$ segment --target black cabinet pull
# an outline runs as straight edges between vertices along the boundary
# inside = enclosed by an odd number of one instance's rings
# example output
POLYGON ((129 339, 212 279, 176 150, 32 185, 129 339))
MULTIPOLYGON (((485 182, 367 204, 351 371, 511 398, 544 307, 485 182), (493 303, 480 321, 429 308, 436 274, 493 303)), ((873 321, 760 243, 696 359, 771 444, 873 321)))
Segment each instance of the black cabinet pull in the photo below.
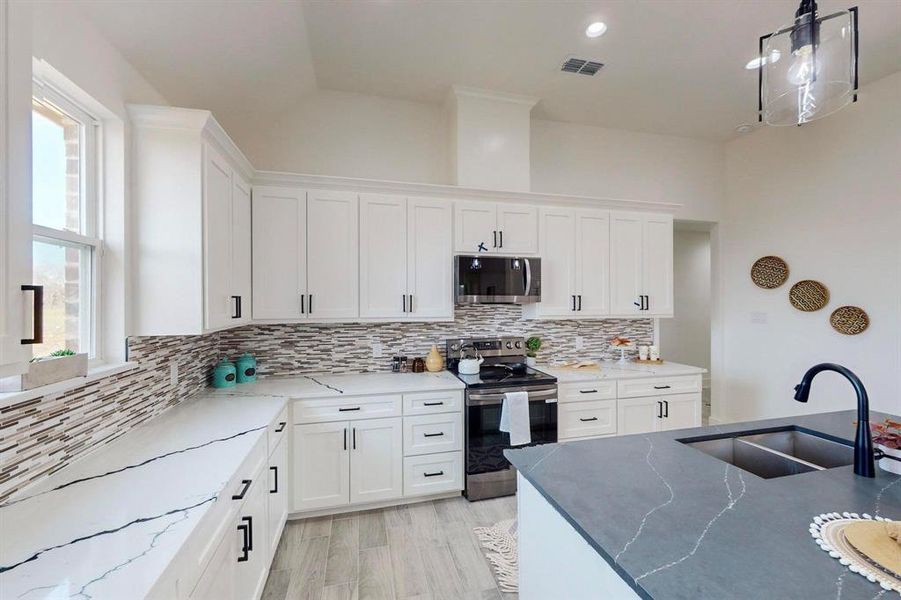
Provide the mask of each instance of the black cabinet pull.
POLYGON ((657 390, 664 389, 669 389, 672 387, 669 385, 664 385, 662 386, 654 386, 654 389, 659 389, 657 390))
POLYGON ((589 390, 580 390, 580 393, 584 394, 591 393, 597 393, 598 390, 596 389, 593 389, 589 390))
POLYGON ((444 475, 444 471, 443 470, 438 472, 432 473, 423 473, 424 477, 432 477, 444 475))
POLYGON ((361 407, 353 407, 351 408, 338 408, 339 412, 344 412, 357 411, 361 410, 361 407))
POLYGON ((581 311, 582 309, 582 294, 578 295, 578 311, 581 311))
POLYGON ((237 526, 237 531, 242 532, 242 550, 241 548, 242 555, 237 558, 237 562, 246 562, 249 558, 249 546, 248 529, 246 524, 242 523, 237 526))
POLYGON ((343 448, 345 452, 347 449, 347 428, 344 428, 343 444, 343 448))
POLYGON ((497 236, 497 230, 493 231, 493 247, 496 248, 498 247, 497 236))
POLYGON ((29 291, 33 292, 33 329, 31 338, 25 338, 20 340, 21 345, 34 345, 43 343, 43 285, 26 285, 21 285, 21 291, 29 291))
POLYGON ((666 418, 668 418, 669 414, 668 405, 668 401, 664 400, 663 402, 665 411, 663 416, 666 418))
POLYGON ((409 311, 410 313, 414 312, 413 307, 413 296, 411 293, 409 296, 409 311))
POLYGON ((278 493, 278 466, 269 466, 270 470, 274 472, 274 487, 270 490, 270 494, 278 493))
POLYGON ((278 426, 274 431, 277 433, 283 432, 286 426, 286 422, 279 422, 278 426))
POLYGON ((232 496, 232 500, 242 500, 247 492, 252 482, 249 478, 241 481, 243 486, 241 490, 238 494, 232 496))
POLYGON ((647 311, 648 309, 649 311, 649 296, 644 294, 643 299, 643 310, 647 311))
POLYGON ((663 418, 663 405, 661 401, 657 401, 658 407, 657 418, 663 418))
POLYGON ((633 302, 633 306, 634 305, 640 309, 638 310, 643 310, 643 300, 641 300, 641 296, 639 296, 640 302, 633 302))
POLYGON ((305 294, 301 294, 300 296, 301 302, 301 314, 305 314, 305 294))
POLYGON ((235 319, 240 318, 241 314, 240 307, 240 296, 234 295, 231 297, 234 302, 234 311, 231 318, 235 319))
POLYGON ((575 311, 576 311, 576 295, 573 295, 571 296, 572 300, 572 310, 575 311))
POLYGON ((585 422, 597 421, 599 419, 596 417, 592 417, 590 418, 580 418, 580 421, 585 422))
POLYGON ((252 516, 246 516, 241 518, 243 522, 244 520, 247 524, 247 533, 248 537, 247 550, 249 551, 253 551, 253 521, 252 516))
POLYGON ((313 310, 313 296, 312 294, 308 294, 308 310, 309 314, 312 314, 313 310))
POLYGON ((352 428, 352 447, 355 451, 356 448, 356 427, 352 428))
POLYGON ((502 229, 499 233, 500 242, 499 247, 502 248, 503 248, 503 232, 502 229))
POLYGON ((402 310, 405 314, 407 312, 406 299, 406 294, 402 294, 402 310))
POLYGON ((428 407, 433 406, 440 406, 444 404, 443 401, 439 401, 441 402, 424 402, 423 405, 428 407))
POLYGON ((428 434, 430 433, 423 434, 423 437, 429 438, 432 437, 436 437, 443 436, 444 434, 444 432, 440 432, 438 433, 434 433, 428 434))

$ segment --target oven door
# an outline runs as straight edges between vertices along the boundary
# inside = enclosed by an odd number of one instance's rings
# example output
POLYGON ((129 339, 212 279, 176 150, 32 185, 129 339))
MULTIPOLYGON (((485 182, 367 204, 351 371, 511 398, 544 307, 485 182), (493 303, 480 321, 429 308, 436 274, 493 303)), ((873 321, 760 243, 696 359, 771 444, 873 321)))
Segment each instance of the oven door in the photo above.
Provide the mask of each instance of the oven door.
POLYGON ((456 302, 460 304, 485 303, 501 303, 524 304, 540 302, 541 271, 539 258, 535 258, 458 255, 455 259, 456 302))
POLYGON ((505 392, 524 391, 529 392, 529 404, 531 439, 530 446, 557 442, 557 386, 543 386, 528 389, 518 388, 495 388, 488 390, 471 390, 466 393, 466 454, 465 459, 466 483, 465 496, 471 500, 515 494, 516 488, 515 471, 503 455, 504 450, 511 448, 509 434, 499 430, 502 406, 505 392))

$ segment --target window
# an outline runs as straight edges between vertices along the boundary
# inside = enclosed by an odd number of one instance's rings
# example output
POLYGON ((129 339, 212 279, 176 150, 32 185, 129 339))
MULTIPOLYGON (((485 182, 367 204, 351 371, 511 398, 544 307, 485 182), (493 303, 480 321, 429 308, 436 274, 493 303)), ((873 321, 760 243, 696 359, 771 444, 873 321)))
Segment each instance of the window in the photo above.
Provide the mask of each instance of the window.
POLYGON ((97 124, 91 116, 72 101, 50 89, 35 83, 32 118, 33 200, 33 277, 36 284, 44 286, 44 339, 42 344, 33 346, 33 356, 45 356, 57 350, 68 349, 95 357, 99 326, 98 306, 101 245, 98 229, 97 157, 97 124))

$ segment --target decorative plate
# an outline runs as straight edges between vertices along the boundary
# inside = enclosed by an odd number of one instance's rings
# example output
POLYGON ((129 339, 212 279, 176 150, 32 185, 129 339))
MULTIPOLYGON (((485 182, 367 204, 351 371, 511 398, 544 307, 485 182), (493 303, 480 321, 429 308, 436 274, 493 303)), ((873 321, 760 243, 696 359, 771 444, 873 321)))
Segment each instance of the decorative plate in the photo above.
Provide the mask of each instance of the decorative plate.
POLYGON ((774 289, 779 287, 787 281, 789 274, 789 269, 787 264, 782 258, 775 256, 764 256, 755 261, 751 269, 751 279, 757 286, 766 289, 774 289))
POLYGON ((830 323, 834 329, 840 333, 847 335, 856 335, 861 333, 867 329, 869 325, 869 318, 867 313, 861 308, 854 306, 840 306, 832 312, 830 319, 830 323))
POLYGON ((796 309, 807 312, 813 312, 821 309, 827 305, 829 300, 829 294, 828 290, 822 283, 812 280, 802 280, 792 286, 789 293, 789 298, 791 303, 796 309))
POLYGON ((883 552, 884 548, 898 543, 886 535, 884 540, 877 540, 872 536, 866 552, 873 552, 873 557, 850 542, 845 530, 852 524, 865 523, 879 523, 885 525, 895 525, 894 521, 879 516, 873 517, 868 514, 842 513, 833 512, 822 514, 814 518, 809 528, 810 534, 821 549, 837 560, 852 572, 861 575, 873 583, 877 583, 885 590, 901 593, 901 577, 893 564, 884 564, 880 561, 891 562, 885 560, 885 556, 892 556, 894 551, 883 552), (879 543, 873 545, 872 540, 879 543))

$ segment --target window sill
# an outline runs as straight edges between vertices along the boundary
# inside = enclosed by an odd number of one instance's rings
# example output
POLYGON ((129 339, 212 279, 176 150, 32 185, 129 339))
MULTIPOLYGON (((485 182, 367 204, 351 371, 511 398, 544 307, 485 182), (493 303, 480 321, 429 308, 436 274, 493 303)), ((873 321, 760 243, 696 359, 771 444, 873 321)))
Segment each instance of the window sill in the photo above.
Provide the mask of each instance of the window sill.
POLYGON ((138 367, 137 361, 113 364, 102 364, 89 368, 88 373, 85 377, 79 377, 24 391, 0 392, 0 408, 43 396, 62 393, 73 390, 98 380, 132 370, 138 367))

